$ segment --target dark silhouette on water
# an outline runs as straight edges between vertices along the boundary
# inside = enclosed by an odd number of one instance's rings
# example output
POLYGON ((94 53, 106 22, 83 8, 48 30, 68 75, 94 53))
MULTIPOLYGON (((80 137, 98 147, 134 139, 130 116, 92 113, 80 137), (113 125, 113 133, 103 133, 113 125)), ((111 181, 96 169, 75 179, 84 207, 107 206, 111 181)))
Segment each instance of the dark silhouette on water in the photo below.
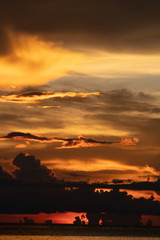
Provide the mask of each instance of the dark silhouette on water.
POLYGON ((91 213, 87 213, 88 224, 94 226, 102 225, 103 226, 142 226, 143 224, 141 221, 141 215, 139 214, 119 214, 115 213, 111 214, 105 213, 97 213, 93 212, 91 213))
POLYGON ((81 221, 80 217, 78 216, 76 216, 75 219, 76 220, 72 223, 75 225, 80 226, 82 224, 81 221))
POLYGON ((77 226, 85 225, 85 220, 84 222, 85 216, 83 215, 81 215, 81 219, 79 216, 76 216, 74 221, 73 224, 77 226))
POLYGON ((43 223, 46 225, 52 225, 52 223, 53 225, 52 220, 48 219, 50 220, 47 220, 43 223))
POLYGON ((24 220, 24 224, 29 225, 33 225, 34 224, 34 220, 32 219, 27 218, 29 217, 24 217, 23 220, 24 220))
POLYGON ((152 225, 152 221, 153 220, 149 219, 146 224, 146 227, 151 227, 152 225))
MULTIPOLYGON (((4 169, 0 169, 0 188, 1 196, 0 213, 17 214, 38 214, 42 212, 46 213, 61 212, 86 212, 89 225, 99 225, 100 221, 103 226, 118 225, 126 226, 127 225, 141 226, 141 215, 156 215, 160 216, 160 201, 155 201, 153 196, 148 199, 143 197, 139 198, 135 198, 131 195, 128 195, 127 192, 120 192, 118 188, 114 187, 114 189, 109 192, 105 191, 95 191, 95 186, 84 183, 75 188, 65 189, 65 182, 59 182, 55 177, 52 171, 43 165, 32 155, 19 154, 14 158, 13 163, 18 168, 11 173, 15 176, 8 177, 8 174, 4 173, 4 169), (32 172, 33 177, 29 177, 32 172), (42 178, 39 177, 41 174, 42 178)), ((83 224, 84 217, 75 219, 75 224, 83 224)))

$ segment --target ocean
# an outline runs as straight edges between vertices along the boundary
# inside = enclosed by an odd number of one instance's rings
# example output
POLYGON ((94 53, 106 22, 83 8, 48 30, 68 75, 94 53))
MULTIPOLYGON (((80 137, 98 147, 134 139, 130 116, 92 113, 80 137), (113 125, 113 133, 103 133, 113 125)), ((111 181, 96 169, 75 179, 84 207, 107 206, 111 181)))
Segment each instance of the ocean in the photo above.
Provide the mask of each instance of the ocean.
POLYGON ((139 240, 137 239, 146 240, 153 240, 160 239, 160 237, 128 237, 130 236, 125 237, 121 237, 103 236, 22 236, 12 236, 2 235, 1 237, 0 235, 0 240, 139 240))
POLYGON ((0 224, 0 240, 139 240, 137 239, 144 240, 153 240, 160 239, 160 227, 147 227, 149 228, 143 227, 94 227, 84 226, 78 227, 71 225, 54 225, 50 226, 40 225, 23 225, 9 224, 11 225, 6 224, 4 225, 0 224))

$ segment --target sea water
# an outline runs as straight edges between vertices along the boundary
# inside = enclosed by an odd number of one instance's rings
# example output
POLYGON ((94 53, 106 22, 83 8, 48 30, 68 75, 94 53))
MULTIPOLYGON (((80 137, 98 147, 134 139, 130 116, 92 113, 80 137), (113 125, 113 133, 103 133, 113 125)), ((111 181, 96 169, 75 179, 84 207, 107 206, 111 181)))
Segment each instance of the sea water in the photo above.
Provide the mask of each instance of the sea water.
POLYGON ((130 236, 125 237, 121 237, 103 236, 13 236, 1 235, 0 238, 0 240, 139 240, 137 239, 144 240, 156 240, 160 239, 160 237, 128 237, 130 236))

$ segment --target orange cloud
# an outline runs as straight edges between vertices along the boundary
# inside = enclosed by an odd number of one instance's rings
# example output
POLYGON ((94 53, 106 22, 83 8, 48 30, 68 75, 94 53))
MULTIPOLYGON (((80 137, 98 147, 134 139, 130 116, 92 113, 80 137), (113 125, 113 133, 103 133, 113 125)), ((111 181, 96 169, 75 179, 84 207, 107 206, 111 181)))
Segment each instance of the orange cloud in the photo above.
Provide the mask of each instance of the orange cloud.
POLYGON ((60 108, 62 106, 38 106, 38 108, 44 109, 53 108, 60 108))
MULTIPOLYGON (((74 97, 85 98, 90 95, 100 95, 100 93, 98 92, 85 93, 67 92, 32 92, 28 92, 26 93, 18 94, 14 94, 6 96, 1 96, 0 98, 0 102, 6 102, 23 103, 32 104, 39 103, 40 101, 49 99, 54 98, 63 98, 67 97, 74 98, 74 97)), ((46 106, 49 107, 51 106, 46 106)))
POLYGON ((28 145, 23 144, 19 144, 14 147, 17 149, 27 148, 25 147, 28 145))
MULTIPOLYGON (((142 166, 130 165, 113 160, 105 159, 91 159, 89 162, 77 160, 77 159, 65 161, 62 159, 54 159, 53 162, 53 168, 56 169, 68 171, 73 171, 92 172, 96 172, 101 171, 101 175, 100 179, 102 180, 104 176, 105 175, 105 178, 107 178, 105 171, 111 171, 111 175, 113 170, 114 171, 119 171, 119 176, 121 171, 123 172, 126 171, 126 177, 132 176, 135 180, 137 178, 137 174, 142 176, 147 177, 148 175, 159 176, 159 171, 157 171, 153 168, 148 166, 142 166), (104 171, 103 175, 102 171, 104 171)), ((49 163, 51 163, 50 160, 49 163)))
POLYGON ((62 46, 54 44, 53 42, 46 42, 35 36, 25 34, 21 34, 8 31, 8 37, 10 41, 11 51, 8 55, 0 56, 0 86, 2 87, 7 86, 11 87, 12 86, 18 87, 32 85, 40 85, 50 81, 50 80, 54 80, 64 75, 71 70, 75 65, 79 64, 82 60, 82 53, 76 53, 62 47, 62 46))
POLYGON ((68 148, 74 148, 87 147, 91 147, 107 145, 136 145, 136 143, 140 141, 139 140, 138 138, 123 138, 119 141, 115 142, 110 141, 98 141, 93 139, 89 139, 82 136, 80 136, 76 139, 72 138, 73 139, 65 139, 68 141, 63 141, 61 146, 57 149, 68 148))
POLYGON ((120 144, 125 145, 136 145, 137 142, 138 144, 139 140, 138 138, 125 138, 127 137, 121 139, 120 144))
POLYGON ((56 149, 68 148, 72 148, 89 147, 94 147, 104 145, 106 144, 111 145, 120 143, 118 142, 112 142, 98 141, 94 139, 89 139, 82 136, 77 137, 79 138, 69 138, 63 139, 62 145, 56 149))
POLYGON ((61 146, 59 147, 57 147, 57 149, 68 148, 73 148, 88 147, 92 147, 110 145, 135 145, 139 140, 136 138, 123 138, 119 141, 115 142, 116 141, 101 141, 90 138, 85 138, 87 137, 80 136, 76 138, 65 138, 49 137, 45 137, 28 133, 18 132, 12 132, 7 135, 0 138, 1 142, 3 140, 8 140, 12 139, 17 140, 23 140, 34 141, 44 143, 61 142, 61 146))

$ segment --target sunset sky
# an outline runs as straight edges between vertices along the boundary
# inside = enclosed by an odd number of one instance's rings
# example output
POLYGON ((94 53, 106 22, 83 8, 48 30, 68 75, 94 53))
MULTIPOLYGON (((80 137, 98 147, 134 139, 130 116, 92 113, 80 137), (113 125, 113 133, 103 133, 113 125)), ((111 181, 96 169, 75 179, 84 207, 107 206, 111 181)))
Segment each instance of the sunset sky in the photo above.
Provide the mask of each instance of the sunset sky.
MULTIPOLYGON (((160 177, 160 82, 160 2, 156 0, 129 1, 125 0, 76 0, 34 0, 30 1, 24 0, 2 0, 0 6, 0 141, 0 179, 9 174, 14 178, 25 180, 30 178, 23 168, 12 160, 21 152, 26 156, 33 155, 41 161, 41 165, 54 172, 54 177, 59 181, 79 182, 84 181, 88 183, 129 184, 133 182, 156 182, 160 177), (16 175, 16 171, 22 171, 21 175, 16 175)), ((150 191, 150 193, 134 192, 131 195, 149 197, 153 195, 159 200, 159 193, 150 191)))

